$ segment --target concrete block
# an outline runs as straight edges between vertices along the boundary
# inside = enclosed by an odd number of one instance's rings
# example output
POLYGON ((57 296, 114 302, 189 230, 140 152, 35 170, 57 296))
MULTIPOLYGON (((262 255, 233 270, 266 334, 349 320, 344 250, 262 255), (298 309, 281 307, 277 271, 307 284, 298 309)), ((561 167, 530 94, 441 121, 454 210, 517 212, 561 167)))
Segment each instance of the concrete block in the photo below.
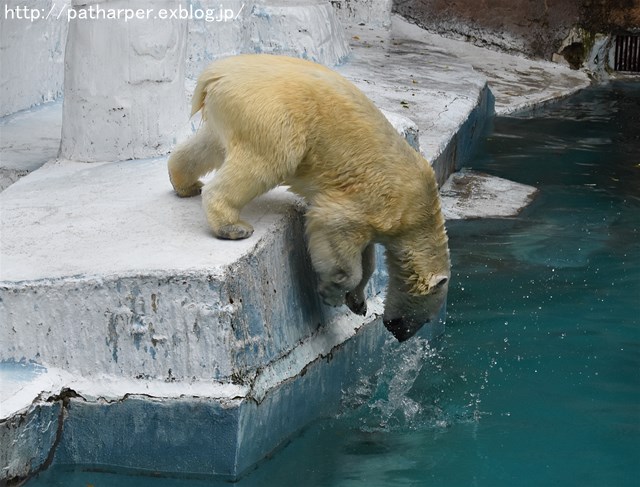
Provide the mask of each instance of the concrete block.
POLYGON ((62 403, 41 401, 36 404, 26 411, 9 417, 0 422, 0 444, 4 446, 0 447, 0 484, 9 479, 16 480, 27 478, 35 472, 44 467, 51 461, 51 455, 55 450, 56 441, 62 425, 62 403))
MULTIPOLYGON (((205 472, 234 477, 260 459, 305 424, 339 404, 335 400, 341 385, 352 379, 346 372, 353 358, 344 347, 356 347, 361 358, 377 352, 372 345, 391 338, 379 321, 387 278, 382 249, 377 247, 378 267, 367 290, 369 314, 364 319, 343 308, 332 309, 320 304, 303 238, 302 204, 281 187, 254 201, 244 214, 257 228, 251 240, 225 243, 210 236, 198 199, 180 199, 171 193, 164 159, 90 164, 62 161, 49 164, 17 182, 0 195, 3 211, 0 231, 13 237, 4 239, 0 282, 1 362, 35 361, 65 372, 55 384, 36 382, 32 386, 48 392, 30 394, 36 405, 49 399, 64 406, 66 414, 55 459, 61 463, 94 463, 179 472, 205 472), (298 410, 287 409, 311 394, 319 399, 298 410), (184 443, 167 433, 173 429, 185 429, 184 443), (200 435, 196 461, 188 439, 200 435), (340 369, 330 373, 324 360, 328 357, 340 369), (214 433, 202 439, 203 424, 214 433), (183 420, 187 412, 195 418, 190 423, 183 420), (58 399, 67 390, 67 400, 58 399)), ((404 133, 416 132, 411 122, 401 116, 394 119, 404 133)), ((35 456, 50 458, 51 445, 33 445, 35 456)), ((19 456, 27 467, 10 472, 34 471, 42 461, 28 463, 29 454, 19 456)), ((31 406, 14 403, 9 419, 31 406)), ((434 333, 435 328, 426 327, 424 333, 434 333)))
POLYGON ((531 203, 538 190, 534 187, 518 183, 501 178, 469 170, 464 169, 451 175, 441 189, 442 210, 445 218, 449 220, 483 218, 501 218, 517 216, 523 208, 531 203))
POLYGON ((117 401, 86 402, 81 399, 72 399, 67 408, 67 415, 60 445, 56 452, 55 463, 62 464, 108 465, 154 472, 178 472, 233 477, 236 472, 239 415, 238 400, 223 404, 219 400, 208 398, 176 398, 168 399, 130 396, 117 401))
MULTIPOLYGON (((71 9, 77 20, 70 22, 65 58, 65 73, 61 157, 72 160, 89 162, 121 160, 150 157, 166 153, 175 142, 175 132, 186 120, 184 81, 187 28, 187 19, 162 18, 152 14, 121 21, 108 20, 109 12, 131 10, 131 3, 123 0, 73 0, 71 9)), ((147 0, 136 3, 136 8, 154 12, 167 11, 177 5, 173 0, 147 0)))
MULTIPOLYGON (((382 347, 410 348, 412 344, 396 344, 377 317, 363 326, 362 320, 338 318, 301 346, 314 351, 310 359, 299 353, 297 358, 285 357, 268 366, 271 370, 261 371, 252 386, 225 386, 202 383, 187 386, 183 383, 127 384, 121 381, 99 384, 80 381, 71 384, 75 395, 66 405, 64 426, 55 452, 54 463, 102 465, 154 472, 212 475, 231 480, 235 480, 311 421, 320 417, 335 414, 340 406, 344 391, 354 388, 363 375, 375 373, 380 365, 376 359, 382 347)), ((440 322, 423 328, 414 340, 429 340, 442 333, 444 324, 440 322)), ((381 312, 380 298, 370 300, 374 313, 381 312)))
POLYGON ((72 1, 73 16, 78 19, 70 23, 66 53, 63 121, 61 155, 65 159, 90 162, 152 157, 166 153, 176 140, 176 134, 186 121, 188 110, 184 91, 185 71, 194 79, 212 59, 241 52, 262 52, 300 56, 328 65, 334 65, 343 61, 350 52, 343 29, 329 4, 315 0, 292 2, 217 3, 193 1, 185 6, 169 0, 148 0, 136 5, 136 11, 152 12, 123 22, 108 21, 108 13, 131 8, 130 4, 122 0, 88 1, 72 1), (161 12, 167 12, 176 11, 174 16, 160 16, 161 12))
POLYGON ((62 402, 48 399, 59 392, 63 386, 62 376, 67 377, 66 374, 49 374, 46 368, 36 364, 30 363, 1 362, 0 370, 0 484, 9 479, 22 479, 50 463, 62 426, 62 402))
POLYGON ((495 98, 486 83, 478 94, 477 101, 451 139, 441 150, 434 161, 433 165, 439 185, 442 187, 445 182, 471 160, 478 143, 486 132, 490 120, 494 113, 495 98))
POLYGON ((190 19, 187 54, 187 77, 195 79, 212 60, 231 55, 249 52, 260 52, 289 55, 306 58, 332 67, 344 62, 350 51, 346 34, 335 13, 328 2, 317 0, 280 1, 264 0, 250 2, 235 0, 222 3, 215 1, 194 1, 190 3, 193 8, 203 11, 210 9, 215 13, 221 9, 234 18, 223 21, 208 21, 204 18, 194 18, 190 19))
POLYGON ((248 51, 278 54, 293 55, 331 66, 344 62, 350 51, 344 30, 329 2, 314 0, 296 1, 266 1, 254 4, 247 22, 248 51))
POLYGON ((3 344, 0 360, 37 358, 44 363, 84 375, 112 373, 129 377, 159 377, 168 379, 211 378, 222 379, 254 370, 311 333, 323 319, 305 249, 300 215, 295 211, 294 198, 280 188, 253 203, 247 210, 246 217, 260 226, 255 239, 242 242, 220 242, 210 236, 198 199, 184 200, 172 195, 164 160, 154 160, 93 165, 61 162, 45 167, 2 192, 3 209, 2 234, 15 236, 3 242, 3 257, 0 314, 7 326, 2 329, 3 344), (94 196, 111 193, 108 201, 94 196))

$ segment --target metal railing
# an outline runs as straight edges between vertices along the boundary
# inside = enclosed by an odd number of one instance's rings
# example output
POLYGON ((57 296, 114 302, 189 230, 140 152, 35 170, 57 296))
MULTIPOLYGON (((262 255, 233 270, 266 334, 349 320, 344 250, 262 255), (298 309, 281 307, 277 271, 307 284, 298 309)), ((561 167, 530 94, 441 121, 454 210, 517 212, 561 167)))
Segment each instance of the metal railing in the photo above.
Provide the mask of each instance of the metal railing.
POLYGON ((640 35, 616 35, 614 69, 617 71, 636 72, 640 72, 640 35))

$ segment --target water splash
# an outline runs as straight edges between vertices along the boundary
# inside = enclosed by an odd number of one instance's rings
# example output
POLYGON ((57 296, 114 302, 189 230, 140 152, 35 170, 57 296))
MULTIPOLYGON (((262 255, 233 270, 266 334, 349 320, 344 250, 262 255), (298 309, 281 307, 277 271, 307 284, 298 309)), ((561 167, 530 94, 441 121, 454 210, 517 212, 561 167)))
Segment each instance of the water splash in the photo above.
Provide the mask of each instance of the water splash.
POLYGON ((480 391, 469 390, 477 388, 475 382, 467 382, 466 376, 461 373, 453 383, 449 378, 452 371, 447 370, 447 360, 440 346, 421 338, 416 338, 400 344, 393 340, 387 341, 382 349, 380 367, 372 373, 362 375, 356 384, 344 391, 340 418, 352 420, 358 429, 364 432, 374 432, 419 430, 445 428, 458 423, 476 421, 484 414, 480 411, 480 391))

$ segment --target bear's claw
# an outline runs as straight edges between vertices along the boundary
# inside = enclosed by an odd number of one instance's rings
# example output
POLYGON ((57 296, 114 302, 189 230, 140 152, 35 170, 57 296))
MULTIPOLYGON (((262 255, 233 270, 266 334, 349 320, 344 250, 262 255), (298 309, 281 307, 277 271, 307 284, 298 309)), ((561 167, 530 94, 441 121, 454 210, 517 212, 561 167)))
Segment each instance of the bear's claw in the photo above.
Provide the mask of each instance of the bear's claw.
POLYGON ((191 186, 186 188, 174 188, 177 195, 184 198, 189 197, 196 196, 201 194, 203 183, 198 181, 191 186))
POLYGON ((252 226, 245 223, 242 222, 234 224, 230 224, 219 227, 215 232, 216 237, 222 239, 231 240, 235 240, 244 239, 249 237, 253 234, 254 230, 252 226))
POLYGON ((365 316, 367 312, 366 300, 362 299, 358 299, 353 293, 349 292, 346 296, 345 300, 348 307, 353 313, 363 316, 365 316))

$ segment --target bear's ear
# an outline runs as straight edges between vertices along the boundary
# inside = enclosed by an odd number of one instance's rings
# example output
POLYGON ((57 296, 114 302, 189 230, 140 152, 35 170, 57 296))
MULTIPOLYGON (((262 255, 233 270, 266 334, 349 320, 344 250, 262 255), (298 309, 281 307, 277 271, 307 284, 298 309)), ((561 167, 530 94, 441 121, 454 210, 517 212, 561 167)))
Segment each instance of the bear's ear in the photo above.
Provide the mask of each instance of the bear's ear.
POLYGON ((429 282, 429 292, 432 292, 439 289, 443 286, 448 282, 448 276, 444 275, 433 274, 429 282))

